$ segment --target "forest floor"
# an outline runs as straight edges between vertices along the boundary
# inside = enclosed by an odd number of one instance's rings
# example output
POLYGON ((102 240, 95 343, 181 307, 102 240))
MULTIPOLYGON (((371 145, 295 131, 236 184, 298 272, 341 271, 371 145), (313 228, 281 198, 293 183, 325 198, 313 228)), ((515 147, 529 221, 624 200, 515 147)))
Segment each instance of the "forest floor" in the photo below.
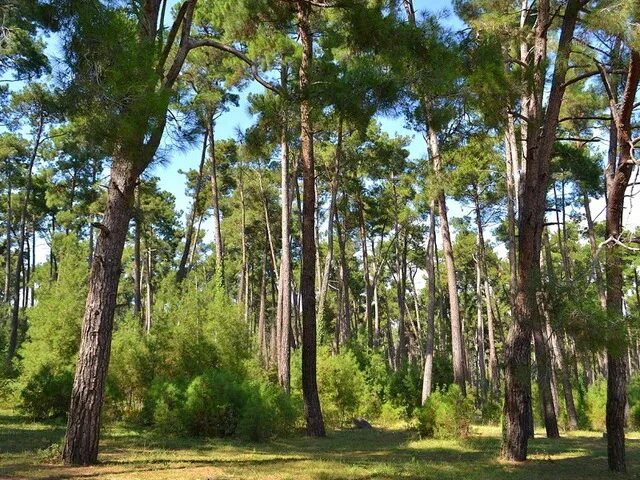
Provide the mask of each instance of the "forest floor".
POLYGON ((420 440, 415 432, 397 429, 345 430, 334 432, 324 439, 312 439, 299 435, 258 444, 229 440, 183 439, 161 438, 147 431, 119 426, 106 427, 101 442, 100 464, 90 467, 66 467, 55 458, 65 431, 62 424, 33 423, 11 411, 1 410, 0 415, 0 479, 180 479, 278 479, 346 480, 351 479, 452 479, 477 480, 502 479, 570 480, 613 478, 640 478, 640 434, 630 434, 627 444, 629 476, 624 477, 609 475, 606 468, 606 444, 599 432, 573 432, 558 440, 536 439, 530 442, 530 458, 524 465, 499 461, 500 432, 497 427, 475 426, 471 437, 463 440, 420 440))

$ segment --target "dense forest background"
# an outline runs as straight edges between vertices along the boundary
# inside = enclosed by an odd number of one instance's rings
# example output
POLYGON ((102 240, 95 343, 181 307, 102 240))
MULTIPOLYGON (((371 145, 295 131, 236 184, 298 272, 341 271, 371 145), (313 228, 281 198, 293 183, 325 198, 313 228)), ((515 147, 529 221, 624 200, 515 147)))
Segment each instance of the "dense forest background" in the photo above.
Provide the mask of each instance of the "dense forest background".
POLYGON ((260 441, 304 427, 309 436, 322 436, 361 417, 382 426, 408 420, 424 436, 465 436, 471 423, 502 424, 504 458, 525 461, 528 441, 537 425, 551 438, 574 429, 606 430, 610 469, 625 471, 624 430, 640 428, 640 218, 637 208, 637 89, 640 76, 640 8, 634 0, 455 0, 446 13, 412 0, 144 1, 4 0, 0 6, 0 225, 0 300, 1 400, 35 418, 67 418, 67 433, 61 453, 66 464, 91 464, 97 459, 101 423, 124 420, 173 435, 242 436, 260 441))

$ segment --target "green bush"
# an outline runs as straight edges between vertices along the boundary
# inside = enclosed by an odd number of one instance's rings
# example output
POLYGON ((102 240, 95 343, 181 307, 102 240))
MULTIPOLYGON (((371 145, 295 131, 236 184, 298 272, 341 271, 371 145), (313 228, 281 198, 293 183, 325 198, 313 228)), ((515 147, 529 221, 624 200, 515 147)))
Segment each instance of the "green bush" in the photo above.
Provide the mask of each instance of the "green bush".
POLYGON ((243 385, 239 384, 230 374, 224 371, 212 369, 197 377, 190 383, 185 393, 184 414, 184 424, 188 433, 195 436, 202 436, 225 437, 233 434, 236 430, 247 400, 247 394, 244 390, 243 385))
POLYGON ((40 369, 31 376, 23 387, 20 394, 20 410, 37 420, 42 420, 50 418, 66 418, 71 398, 71 391, 73 383, 73 373, 69 370, 64 370, 58 373, 51 365, 43 365, 40 369))
POLYGON ((287 396, 281 389, 273 385, 262 382, 252 382, 246 390, 247 394, 247 400, 238 425, 238 434, 242 437, 254 441, 262 441, 274 436, 285 435, 291 431, 300 415, 301 410, 291 397, 287 396))
POLYGON ((381 406, 379 415, 376 422, 383 426, 392 426, 397 423, 401 421, 405 418, 405 409, 401 407, 398 407, 389 402, 384 402, 381 406))
POLYGON ((636 403, 633 407, 630 408, 629 417, 629 422, 631 426, 634 430, 639 430, 640 428, 640 403, 636 403))
POLYGON ((300 417, 301 410, 296 401, 287 395, 278 387, 263 381, 249 381, 225 370, 211 369, 191 381, 185 389, 179 382, 161 381, 154 383, 151 388, 143 410, 158 432, 209 437, 224 437, 236 435, 255 441, 260 441, 290 432, 300 417))
POLYGON ((422 437, 449 438, 458 438, 468 436, 474 410, 472 398, 463 396, 457 385, 450 385, 448 389, 436 389, 429 397, 423 406, 416 409, 415 414, 419 432, 422 437))

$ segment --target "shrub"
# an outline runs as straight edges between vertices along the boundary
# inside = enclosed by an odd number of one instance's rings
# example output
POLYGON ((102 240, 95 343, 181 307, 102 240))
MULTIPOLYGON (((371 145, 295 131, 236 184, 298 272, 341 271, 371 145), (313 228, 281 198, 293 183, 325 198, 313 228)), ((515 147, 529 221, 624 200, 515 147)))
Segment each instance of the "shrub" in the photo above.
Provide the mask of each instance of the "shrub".
POLYGON ((405 418, 405 409, 401 407, 398 407, 389 402, 386 402, 381 405, 380 412, 378 419, 378 423, 384 426, 392 426, 405 418))
POLYGON ((636 430, 640 429, 640 403, 636 403, 633 407, 630 408, 629 417, 629 422, 631 426, 634 430, 636 430))
POLYGON ((184 414, 184 424, 188 433, 197 436, 225 437, 234 434, 247 400, 247 396, 242 386, 228 373, 224 371, 212 369, 197 377, 190 383, 185 393, 184 414))
POLYGON ((416 409, 415 415, 417 420, 419 433, 423 437, 448 438, 458 438, 468 436, 474 409, 472 399, 464 397, 457 385, 450 385, 448 389, 436 389, 429 397, 423 406, 416 409))
POLYGON ((586 412, 590 428, 596 430, 605 430, 606 408, 606 381, 601 379, 595 382, 590 386, 585 395, 586 412))
POLYGON ((489 399, 482 403, 480 411, 481 420, 484 424, 493 425, 500 425, 501 421, 502 413, 502 403, 495 399, 489 399))
POLYGON ((49 418, 66 418, 70 402, 73 379, 73 373, 69 370, 63 370, 57 373, 51 365, 43 365, 37 372, 30 377, 20 393, 20 409, 27 414, 37 420, 43 420, 49 418))
POLYGON ((362 414, 366 406, 365 401, 369 394, 364 375, 359 368, 355 356, 349 351, 332 356, 327 349, 321 349, 318 356, 318 387, 321 404, 326 423, 332 427, 342 426, 349 423, 353 418, 362 414))
POLYGON ((238 425, 238 435, 253 441, 262 441, 274 436, 283 435, 291 431, 300 415, 300 407, 278 387, 262 382, 255 382, 248 385, 246 390, 247 400, 238 425))
POLYGON ((407 415, 411 416, 415 408, 420 405, 422 384, 422 374, 420 366, 413 364, 406 364, 396 372, 391 373, 389 378, 388 399, 395 405, 404 408, 407 415))

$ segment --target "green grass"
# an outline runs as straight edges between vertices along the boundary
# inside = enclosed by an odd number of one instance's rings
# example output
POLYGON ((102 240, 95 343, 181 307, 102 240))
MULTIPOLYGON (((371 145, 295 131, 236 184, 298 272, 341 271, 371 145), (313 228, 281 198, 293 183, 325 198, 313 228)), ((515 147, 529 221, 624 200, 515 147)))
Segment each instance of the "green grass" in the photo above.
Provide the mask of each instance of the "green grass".
POLYGON ((414 432, 402 430, 345 430, 331 433, 326 439, 311 439, 297 434, 292 437, 259 444, 242 442, 235 440, 163 438, 146 431, 119 425, 106 427, 101 442, 100 464, 90 467, 66 467, 57 460, 55 453, 63 438, 64 426, 60 424, 34 423, 10 411, 0 411, 0 479, 46 478, 51 479, 263 479, 316 479, 320 480, 357 479, 483 479, 532 479, 569 480, 612 478, 640 478, 640 436, 632 434, 627 441, 629 474, 625 477, 610 475, 606 468, 606 443, 598 432, 575 432, 553 441, 538 437, 530 443, 530 459, 524 465, 499 461, 499 429, 494 427, 474 427, 472 436, 465 440, 420 440, 414 432))

